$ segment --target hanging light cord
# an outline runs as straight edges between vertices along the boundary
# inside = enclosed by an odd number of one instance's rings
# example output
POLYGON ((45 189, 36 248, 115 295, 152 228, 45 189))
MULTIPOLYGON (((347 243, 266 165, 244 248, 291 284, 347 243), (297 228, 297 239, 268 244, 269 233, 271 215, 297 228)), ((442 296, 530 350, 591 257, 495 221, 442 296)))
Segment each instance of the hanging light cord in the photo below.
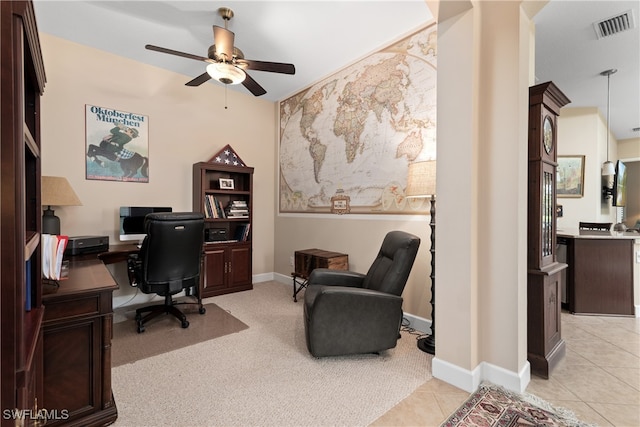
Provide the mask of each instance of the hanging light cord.
POLYGON ((609 160, 609 144, 610 122, 610 77, 613 70, 609 70, 607 73, 607 133, 606 137, 607 141, 607 163, 609 160))
POLYGON ((607 164, 609 161, 609 144, 610 122, 610 76, 616 73, 618 69, 610 69, 599 73, 603 76, 607 76, 607 133, 606 137, 607 145, 607 164))

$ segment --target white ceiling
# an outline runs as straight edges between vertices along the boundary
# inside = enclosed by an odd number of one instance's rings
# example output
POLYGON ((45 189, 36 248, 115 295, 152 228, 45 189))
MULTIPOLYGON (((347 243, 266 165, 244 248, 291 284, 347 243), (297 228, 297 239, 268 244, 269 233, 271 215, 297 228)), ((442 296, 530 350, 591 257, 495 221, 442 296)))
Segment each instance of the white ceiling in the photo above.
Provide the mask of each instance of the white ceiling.
MULTIPOLYGON (((146 50, 145 43, 206 57, 213 40, 212 25, 225 26, 217 11, 218 7, 230 7, 236 15, 227 26, 235 35, 235 45, 242 50, 247 59, 291 63, 297 67, 294 76, 250 70, 251 76, 268 91, 264 98, 275 101, 285 98, 376 50, 416 30, 432 20, 432 16, 424 0, 391 1, 373 0, 345 1, 242 1, 74 1, 34 0, 36 15, 40 31, 173 71, 185 75, 185 83, 204 72, 205 63, 198 61, 146 50)), ((640 137, 632 128, 640 126, 640 33, 638 28, 603 39, 597 39, 592 23, 632 9, 638 23, 640 6, 638 1, 581 1, 553 0, 534 19, 536 26, 536 77, 540 83, 552 80, 571 100, 570 107, 597 106, 606 118, 607 80, 600 72, 615 67, 619 71, 611 77, 611 127, 617 139, 640 137)), ((250 94, 242 85, 229 88, 250 94)), ((204 84, 220 84, 212 81, 204 84)))
POLYGON ((617 140, 640 137, 640 132, 634 132, 633 128, 640 127, 640 28, 640 1, 578 1, 554 0, 543 8, 534 18, 536 29, 536 56, 535 73, 539 83, 553 81, 572 102, 566 107, 598 107, 606 120, 607 106, 607 77, 599 75, 602 71, 613 69, 619 70, 610 77, 611 92, 610 99, 610 126, 617 140), (599 40, 593 27, 594 22, 604 20, 630 10, 634 12, 636 28, 600 39, 599 40))

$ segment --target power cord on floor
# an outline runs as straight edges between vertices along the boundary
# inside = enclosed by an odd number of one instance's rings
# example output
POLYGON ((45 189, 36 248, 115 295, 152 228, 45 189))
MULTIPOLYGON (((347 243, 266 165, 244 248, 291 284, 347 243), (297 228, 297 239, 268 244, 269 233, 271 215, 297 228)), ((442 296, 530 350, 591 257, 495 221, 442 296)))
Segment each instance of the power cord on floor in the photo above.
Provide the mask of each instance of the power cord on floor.
POLYGON ((136 291, 134 295, 127 301, 121 304, 116 307, 113 307, 114 310, 122 307, 129 304, 132 300, 133 301, 138 294, 139 293, 139 289, 140 288, 136 287, 136 291))
POLYGON ((429 335, 417 330, 416 329, 409 326, 410 325, 410 321, 405 317, 402 318, 401 326, 400 330, 403 332, 407 332, 411 335, 415 335, 416 337, 416 341, 422 338, 429 336, 429 335))

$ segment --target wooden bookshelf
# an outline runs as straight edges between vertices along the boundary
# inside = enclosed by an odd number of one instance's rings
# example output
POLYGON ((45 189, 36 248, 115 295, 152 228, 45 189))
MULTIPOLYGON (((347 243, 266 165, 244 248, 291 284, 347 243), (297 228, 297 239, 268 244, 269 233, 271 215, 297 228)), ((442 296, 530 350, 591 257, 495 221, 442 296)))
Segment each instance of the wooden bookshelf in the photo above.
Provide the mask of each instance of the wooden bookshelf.
POLYGON ((205 253, 202 278, 202 297, 207 297, 252 289, 252 245, 253 167, 224 165, 212 162, 200 162, 193 165, 193 211, 205 214, 205 253))
POLYGON ((0 27, 2 75, 0 86, 0 157, 2 172, 0 198, 0 222, 1 226, 0 253, 0 320, 2 327, 0 354, 0 371, 2 382, 0 393, 1 410, 26 410, 26 412, 12 412, 12 417, 2 417, 2 425, 34 425, 38 423, 37 410, 42 407, 43 387, 43 320, 40 237, 41 229, 41 157, 40 100, 46 80, 33 5, 31 1, 0 2, 0 27))

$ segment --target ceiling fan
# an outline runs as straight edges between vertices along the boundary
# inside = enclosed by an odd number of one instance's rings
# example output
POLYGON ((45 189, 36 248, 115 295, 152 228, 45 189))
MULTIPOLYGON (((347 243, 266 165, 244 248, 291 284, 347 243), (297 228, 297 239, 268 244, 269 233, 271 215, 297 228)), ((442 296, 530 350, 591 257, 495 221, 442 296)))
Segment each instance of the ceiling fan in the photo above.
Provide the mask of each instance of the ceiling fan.
POLYGON ((225 28, 213 25, 214 44, 209 47, 207 57, 200 56, 147 44, 146 49, 210 63, 206 68, 206 72, 186 83, 187 86, 198 86, 213 78, 226 85, 240 83, 254 95, 259 96, 265 94, 266 90, 249 75, 245 70, 253 70, 295 75, 295 68, 293 64, 260 61, 245 59, 242 51, 234 46, 234 33, 227 29, 228 21, 235 15, 231 9, 223 7, 218 9, 219 14, 225 22, 225 28))

